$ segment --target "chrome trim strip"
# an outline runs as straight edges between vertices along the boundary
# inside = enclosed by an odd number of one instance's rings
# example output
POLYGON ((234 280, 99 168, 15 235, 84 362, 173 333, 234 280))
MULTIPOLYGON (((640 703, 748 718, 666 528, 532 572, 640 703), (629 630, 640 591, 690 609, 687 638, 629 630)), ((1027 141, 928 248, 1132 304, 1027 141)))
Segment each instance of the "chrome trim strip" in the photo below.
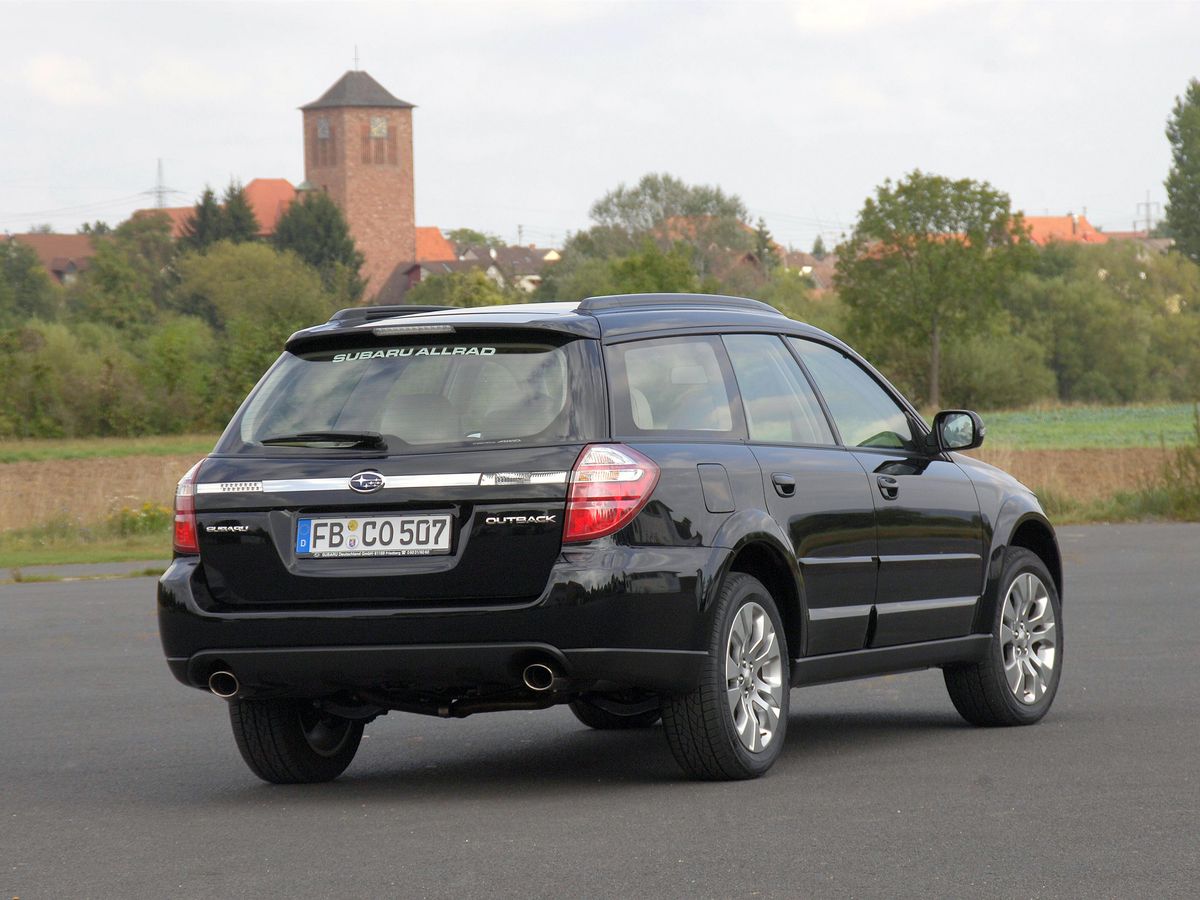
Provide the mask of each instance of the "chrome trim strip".
POLYGON ((408 475, 384 475, 384 488, 411 488, 434 487, 473 486, 479 485, 482 476, 478 473, 460 473, 456 474, 408 475))
MULTIPOLYGON (((570 476, 568 471, 543 471, 533 472, 459 473, 408 475, 384 475, 384 488, 430 488, 488 486, 506 486, 528 484, 565 484, 570 476)), ((254 482, 225 482, 196 484, 196 494, 247 493, 295 493, 321 491, 352 491, 348 477, 333 478, 287 479, 254 482)))
POLYGON ((876 564, 877 558, 873 556, 853 556, 851 557, 804 557, 799 559, 799 563, 803 566, 860 565, 876 564))
POLYGON ((961 608, 975 605, 980 597, 951 597, 901 601, 877 602, 876 607, 879 617, 901 614, 925 612, 933 612, 961 608))
POLYGON ((871 604, 859 605, 827 607, 815 607, 808 610, 810 621, 827 621, 845 618, 855 618, 868 616, 872 608, 871 604))
POLYGON ((983 558, 978 553, 936 553, 934 554, 883 555, 879 556, 880 564, 893 563, 918 563, 964 561, 979 561, 983 558))

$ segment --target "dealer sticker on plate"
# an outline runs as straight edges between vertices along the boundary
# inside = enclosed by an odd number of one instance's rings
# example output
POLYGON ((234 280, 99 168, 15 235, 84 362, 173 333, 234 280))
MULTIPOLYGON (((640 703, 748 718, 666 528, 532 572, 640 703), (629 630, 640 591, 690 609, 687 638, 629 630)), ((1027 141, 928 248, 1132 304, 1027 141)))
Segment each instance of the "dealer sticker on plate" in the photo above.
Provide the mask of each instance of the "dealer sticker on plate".
POLYGON ((312 558, 427 555, 448 554, 450 550, 451 517, 447 515, 391 515, 364 517, 302 518, 298 523, 295 551, 297 555, 312 558))

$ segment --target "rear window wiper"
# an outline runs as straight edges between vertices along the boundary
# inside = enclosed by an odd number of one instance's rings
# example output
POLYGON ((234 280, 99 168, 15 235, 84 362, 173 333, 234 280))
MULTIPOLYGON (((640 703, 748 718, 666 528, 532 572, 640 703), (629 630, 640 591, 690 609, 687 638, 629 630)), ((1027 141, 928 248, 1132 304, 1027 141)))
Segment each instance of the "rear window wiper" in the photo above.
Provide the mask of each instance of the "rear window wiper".
POLYGON ((269 436, 258 441, 263 445, 299 445, 332 444, 347 448, 356 448, 386 450, 387 444, 380 433, 365 431, 312 431, 293 434, 269 436))

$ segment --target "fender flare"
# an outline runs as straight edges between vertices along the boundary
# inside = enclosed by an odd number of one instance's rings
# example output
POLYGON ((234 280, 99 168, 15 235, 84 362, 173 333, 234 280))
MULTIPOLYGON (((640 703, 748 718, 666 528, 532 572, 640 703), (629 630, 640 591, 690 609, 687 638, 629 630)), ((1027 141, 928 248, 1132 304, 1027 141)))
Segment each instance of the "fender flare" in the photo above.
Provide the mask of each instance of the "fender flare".
POLYGON ((1054 554, 1054 559, 1044 560, 1056 582, 1056 587, 1061 601, 1063 593, 1061 555, 1054 529, 1036 498, 1030 493, 1011 496, 1005 501, 995 519, 987 561, 984 587, 973 627, 974 633, 990 633, 992 621, 999 598, 1000 583, 1012 538, 1026 523, 1036 522, 1047 535, 1054 554))

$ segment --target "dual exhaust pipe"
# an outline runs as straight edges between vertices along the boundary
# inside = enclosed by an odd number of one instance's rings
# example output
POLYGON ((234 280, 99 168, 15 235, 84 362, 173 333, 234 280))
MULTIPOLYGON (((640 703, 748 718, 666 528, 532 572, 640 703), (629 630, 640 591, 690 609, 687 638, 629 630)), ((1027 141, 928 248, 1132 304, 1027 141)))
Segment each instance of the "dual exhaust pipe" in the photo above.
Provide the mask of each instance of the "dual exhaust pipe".
MULTIPOLYGON (((567 680, 559 676, 555 669, 545 663, 537 662, 526 666, 522 674, 523 683, 531 692, 542 693, 565 688, 567 680)), ((216 696, 226 700, 236 697, 240 689, 240 683, 235 674, 227 670, 220 669, 213 672, 208 679, 208 689, 216 696)))
POLYGON ((209 690, 216 696, 226 700, 234 699, 240 690, 240 682, 232 672, 225 670, 217 670, 210 675, 208 681, 209 690))
POLYGON ((561 677, 552 666, 546 663, 538 662, 527 665, 523 671, 522 678, 526 687, 533 692, 540 693, 564 689, 567 685, 567 679, 561 677))

